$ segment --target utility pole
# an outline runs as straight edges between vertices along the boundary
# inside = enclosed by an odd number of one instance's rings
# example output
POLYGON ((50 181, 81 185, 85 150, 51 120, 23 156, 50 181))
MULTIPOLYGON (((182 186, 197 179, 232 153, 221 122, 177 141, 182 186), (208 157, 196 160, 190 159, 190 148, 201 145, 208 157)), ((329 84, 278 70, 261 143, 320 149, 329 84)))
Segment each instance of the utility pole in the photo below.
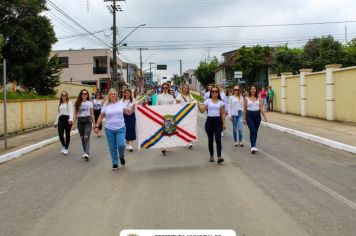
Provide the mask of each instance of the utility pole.
POLYGON ((112 2, 112 5, 109 6, 109 10, 113 15, 113 24, 112 28, 113 32, 113 69, 112 76, 111 87, 112 87, 118 90, 119 88, 117 72, 117 42, 116 38, 117 34, 116 19, 116 12, 118 11, 122 11, 121 6, 116 4, 118 2, 123 1, 125 0, 104 0, 104 2, 112 2))
POLYGON ((140 90, 142 90, 143 78, 143 72, 142 68, 143 70, 142 54, 142 50, 149 50, 146 48, 138 48, 140 52, 140 76, 138 85, 140 90))
POLYGON ((182 59, 180 59, 180 76, 182 76, 182 59))
POLYGON ((6 59, 3 59, 3 87, 4 105, 4 147, 6 151, 7 149, 7 115, 7 87, 6 74, 7 76, 6 69, 6 59))
POLYGON ((345 23, 345 44, 348 44, 347 33, 347 26, 345 23))

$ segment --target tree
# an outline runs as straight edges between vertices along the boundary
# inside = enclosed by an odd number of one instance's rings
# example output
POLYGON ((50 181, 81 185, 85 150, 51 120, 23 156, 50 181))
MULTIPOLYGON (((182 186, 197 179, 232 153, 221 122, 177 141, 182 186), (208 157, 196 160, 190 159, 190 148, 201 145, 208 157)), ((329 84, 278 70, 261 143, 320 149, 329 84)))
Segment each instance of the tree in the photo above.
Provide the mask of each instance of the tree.
POLYGON ((63 67, 63 66, 60 62, 60 61, 56 54, 55 56, 51 57, 48 62, 47 64, 45 76, 44 78, 38 81, 39 83, 36 90, 40 95, 53 95, 56 93, 55 89, 60 83, 60 75, 62 71, 63 67))
POLYGON ((215 56, 212 61, 208 62, 201 61, 199 64, 198 68, 194 71, 194 75, 196 76, 198 80, 202 85, 202 86, 206 87, 207 85, 215 82, 215 75, 214 70, 218 67, 219 63, 217 58, 215 56))
POLYGON ((40 14, 46 10, 46 0, 40 0, 27 1, 19 0, 3 0, 0 4, 0 32, 6 40, 2 53, 8 62, 8 72, 9 80, 17 82, 27 87, 31 90, 42 93, 44 90, 40 87, 46 82, 42 81, 50 78, 47 76, 49 64, 54 62, 48 59, 50 54, 52 44, 56 42, 55 34, 52 26, 48 18, 40 14))
POLYGON ((345 66, 355 66, 356 64, 356 38, 354 38, 344 47, 344 51, 346 55, 345 56, 344 60, 342 64, 345 66))
POLYGON ((184 83, 184 77, 182 76, 180 76, 176 74, 174 74, 172 78, 173 84, 180 86, 184 83))
POLYGON ((304 63, 306 67, 311 68, 315 71, 320 71, 325 69, 325 65, 330 64, 338 63, 342 63, 345 57, 345 53, 343 50, 342 44, 334 39, 332 36, 317 38, 310 39, 304 47, 303 58, 304 63))
POLYGON ((234 65, 231 69, 235 71, 240 69, 243 73, 244 77, 248 79, 249 84, 255 83, 260 72, 265 69, 271 64, 271 54, 272 50, 268 47, 263 47, 258 45, 250 48, 244 46, 239 49, 235 61, 234 65))
POLYGON ((273 60, 274 62, 272 68, 273 73, 278 74, 282 73, 283 72, 292 72, 295 74, 299 73, 299 71, 303 66, 302 55, 303 57, 303 49, 294 48, 290 49, 286 46, 284 47, 278 47, 275 52, 273 56, 273 60))

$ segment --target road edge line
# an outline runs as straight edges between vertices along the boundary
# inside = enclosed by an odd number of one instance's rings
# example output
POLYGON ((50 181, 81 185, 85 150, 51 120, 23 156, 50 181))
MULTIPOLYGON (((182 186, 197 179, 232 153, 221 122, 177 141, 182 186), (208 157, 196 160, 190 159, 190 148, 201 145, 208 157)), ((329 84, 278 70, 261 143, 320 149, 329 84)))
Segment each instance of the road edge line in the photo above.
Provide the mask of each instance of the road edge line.
POLYGON ((337 149, 345 151, 351 153, 356 154, 356 147, 354 146, 342 143, 332 140, 324 138, 311 134, 303 132, 289 128, 270 123, 265 122, 261 122, 263 126, 267 127, 286 133, 290 134, 309 140, 328 146, 337 149))
MULTIPOLYGON (((55 137, 42 141, 20 149, 0 156, 0 164, 20 157, 25 154, 27 154, 36 150, 44 147, 51 144, 56 142, 59 141, 59 136, 55 137)), ((75 130, 71 132, 71 136, 78 134, 78 130, 75 130)))

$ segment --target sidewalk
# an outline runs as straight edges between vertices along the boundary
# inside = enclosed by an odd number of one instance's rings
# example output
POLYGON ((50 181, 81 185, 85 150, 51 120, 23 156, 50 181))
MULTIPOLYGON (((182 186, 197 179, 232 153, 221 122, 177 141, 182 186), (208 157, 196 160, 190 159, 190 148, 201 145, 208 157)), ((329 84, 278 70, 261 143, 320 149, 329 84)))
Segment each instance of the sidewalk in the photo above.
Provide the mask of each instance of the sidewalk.
POLYGON ((328 121, 320 119, 307 117, 303 117, 295 115, 278 113, 279 112, 266 112, 267 116, 268 122, 274 124, 288 128, 296 130, 314 135, 324 138, 356 147, 356 123, 350 123, 334 121, 328 121))
POLYGON ((53 127, 42 128, 18 134, 10 135, 7 140, 8 148, 9 149, 5 150, 3 137, 0 138, 0 156, 17 150, 40 142, 57 136, 57 129, 52 126, 53 127))

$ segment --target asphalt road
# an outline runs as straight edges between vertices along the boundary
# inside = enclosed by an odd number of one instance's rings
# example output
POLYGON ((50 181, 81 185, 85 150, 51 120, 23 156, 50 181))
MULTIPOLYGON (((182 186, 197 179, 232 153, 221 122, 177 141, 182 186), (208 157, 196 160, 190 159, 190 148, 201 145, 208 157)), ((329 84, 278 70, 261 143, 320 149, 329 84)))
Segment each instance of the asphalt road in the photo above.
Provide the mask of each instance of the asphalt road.
POLYGON ((257 145, 260 150, 256 155, 250 154, 248 145, 242 148, 233 146, 230 123, 223 139, 223 156, 226 160, 222 166, 208 162, 207 138, 203 129, 204 121, 200 115, 199 124, 200 141, 194 145, 193 151, 183 148, 175 148, 166 156, 160 155, 160 150, 155 150, 127 153, 126 158, 127 164, 116 172, 111 171, 111 164, 105 138, 92 137, 91 162, 84 162, 81 158, 82 153, 79 137, 73 137, 70 149, 70 155, 64 156, 59 153, 59 145, 55 144, 34 152, 19 159, 0 165, 0 236, 41 235, 118 235, 122 229, 233 229, 240 235, 356 235, 356 156, 336 150, 267 128, 261 128, 257 145))

